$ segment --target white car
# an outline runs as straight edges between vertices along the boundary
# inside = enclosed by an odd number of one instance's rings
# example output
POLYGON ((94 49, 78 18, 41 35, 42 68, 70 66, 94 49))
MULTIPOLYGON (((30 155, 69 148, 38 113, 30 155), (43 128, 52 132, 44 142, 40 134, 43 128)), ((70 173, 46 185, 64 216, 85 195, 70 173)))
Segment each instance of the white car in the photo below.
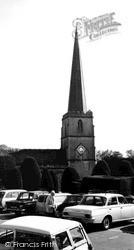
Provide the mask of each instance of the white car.
MULTIPOLYGON (((49 193, 44 194, 46 193, 39 195, 36 205, 36 212, 39 214, 45 214, 46 212, 46 200, 49 194, 49 193)), ((62 193, 58 192, 60 193, 55 193, 54 198, 54 204, 56 205, 56 209, 60 204, 62 204, 67 197, 71 195, 70 193, 62 193)))
POLYGON ((65 218, 69 219, 73 219, 86 223, 101 223, 104 229, 109 229, 110 226, 112 222, 114 222, 126 220, 130 220, 134 219, 134 204, 128 204, 126 200, 123 195, 119 194, 109 193, 94 193, 90 194, 85 194, 79 205, 74 206, 70 207, 66 207, 63 211, 62 217, 65 218))
POLYGON ((39 250, 37 249, 56 250, 74 250, 72 249, 81 250, 94 250, 91 242, 83 227, 79 222, 55 218, 40 216, 22 216, 24 217, 19 217, 6 221, 1 224, 0 229, 4 229, 7 230, 0 235, 0 249, 4 250, 15 249, 15 250, 20 249, 32 249, 39 250))
POLYGON ((16 200, 18 196, 20 193, 20 192, 24 192, 27 190, 19 189, 11 189, 7 190, 0 190, 0 210, 1 212, 5 210, 6 210, 6 203, 7 201, 11 201, 16 200))

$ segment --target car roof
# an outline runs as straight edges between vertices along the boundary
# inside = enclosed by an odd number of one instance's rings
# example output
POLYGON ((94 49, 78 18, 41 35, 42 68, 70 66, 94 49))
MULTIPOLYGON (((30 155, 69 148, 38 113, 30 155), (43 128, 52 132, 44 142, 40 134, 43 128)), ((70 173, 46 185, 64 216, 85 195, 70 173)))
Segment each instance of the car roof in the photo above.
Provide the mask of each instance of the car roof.
POLYGON ((113 197, 118 196, 122 197, 123 195, 115 193, 88 193, 90 194, 85 194, 84 197, 87 196, 100 196, 108 198, 115 196, 113 197))
MULTIPOLYGON (((63 196, 68 195, 69 196, 73 194, 67 193, 62 193, 58 192, 60 193, 55 193, 55 196, 63 196)), ((43 193, 38 196, 46 196, 47 194, 47 196, 51 194, 49 193, 43 193)))
POLYGON ((64 219, 50 217, 36 216, 22 216, 24 217, 19 217, 12 219, 8 220, 0 225, 0 228, 8 229, 13 230, 17 230, 15 229, 22 230, 32 232, 48 234, 54 234, 58 233, 63 230, 65 230, 68 228, 70 228, 75 227, 79 225, 79 222, 73 221, 68 220, 64 219))
POLYGON ((27 192, 27 190, 21 189, 2 189, 4 190, 0 190, 0 192, 19 192, 17 191, 22 192, 27 192))

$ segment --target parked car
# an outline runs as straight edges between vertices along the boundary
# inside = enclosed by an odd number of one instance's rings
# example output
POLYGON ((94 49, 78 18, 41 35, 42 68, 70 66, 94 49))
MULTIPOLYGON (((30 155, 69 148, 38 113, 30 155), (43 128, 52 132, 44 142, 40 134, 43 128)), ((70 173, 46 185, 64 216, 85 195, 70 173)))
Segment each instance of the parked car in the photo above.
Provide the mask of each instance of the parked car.
POLYGON ((104 229, 109 229, 110 226, 112 222, 114 222, 126 220, 130 220, 134 219, 134 204, 128 204, 126 200, 123 195, 119 194, 111 193, 96 193, 91 194, 88 194, 84 195, 79 205, 68 207, 66 207, 63 211, 63 218, 74 219, 78 220, 85 223, 95 223, 93 224, 101 223, 104 229))
POLYGON ((5 229, 6 231, 0 235, 0 249, 4 250, 14 249, 21 249, 19 248, 28 249, 30 248, 35 249, 41 249, 62 250, 66 249, 87 250, 93 250, 93 246, 90 240, 83 227, 79 222, 54 218, 39 216, 24 216, 11 219, 1 224, 0 229, 5 229))
POLYGON ((0 190, 0 212, 6 211, 6 203, 7 201, 11 201, 16 200, 20 192, 24 192, 27 190, 19 189, 10 189, 6 190, 0 190))
POLYGON ((15 212, 16 215, 20 215, 22 213, 29 213, 31 214, 35 212, 36 204, 38 198, 38 194, 42 191, 31 191, 27 192, 22 192, 19 194, 17 199, 13 201, 10 201, 6 202, 6 207, 8 212, 15 212))
POLYGON ((125 196, 125 200, 126 199, 128 203, 130 203, 134 204, 134 195, 128 195, 130 196, 125 196))
MULTIPOLYGON (((36 212, 39 214, 46 214, 46 200, 49 194, 50 193, 46 194, 39 195, 36 205, 36 212)), ((71 195, 70 193, 55 193, 54 200, 54 204, 56 205, 56 209, 57 209, 59 205, 63 203, 67 197, 71 195)))
POLYGON ((61 216, 63 211, 65 207, 77 205, 79 204, 83 196, 83 194, 70 194, 72 195, 68 195, 64 201, 63 200, 63 204, 62 202, 57 208, 57 211, 59 215, 60 216, 61 216))

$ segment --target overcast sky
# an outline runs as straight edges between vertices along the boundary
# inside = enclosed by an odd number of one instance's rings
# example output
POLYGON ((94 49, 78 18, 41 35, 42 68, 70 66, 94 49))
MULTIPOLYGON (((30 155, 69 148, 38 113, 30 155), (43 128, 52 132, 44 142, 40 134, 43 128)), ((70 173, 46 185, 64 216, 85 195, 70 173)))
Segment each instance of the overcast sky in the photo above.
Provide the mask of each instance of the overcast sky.
POLYGON ((73 27, 72 22, 75 18, 80 18, 84 16, 90 19, 109 13, 115 12, 114 19, 122 25, 118 27, 119 32, 91 42, 88 37, 79 40, 84 80, 87 108, 92 110, 94 118, 93 122, 95 127, 95 145, 97 150, 115 150, 123 153, 127 150, 134 149, 134 67, 133 59, 134 57, 134 43, 133 26, 134 22, 133 7, 133 1, 101 0, 84 1, 76 0, 72 1, 54 0, 47 1, 43 0, 0 0, 0 105, 1 109, 0 138, 0 143, 15 148, 60 148, 60 144, 62 120, 62 116, 67 112, 70 82, 73 47, 74 42, 72 36, 73 27))

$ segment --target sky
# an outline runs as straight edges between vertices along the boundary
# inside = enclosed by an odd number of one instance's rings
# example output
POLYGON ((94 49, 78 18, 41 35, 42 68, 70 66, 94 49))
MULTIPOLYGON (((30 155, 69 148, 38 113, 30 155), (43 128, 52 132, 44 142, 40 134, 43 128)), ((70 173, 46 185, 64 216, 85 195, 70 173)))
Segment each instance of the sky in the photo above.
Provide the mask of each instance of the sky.
POLYGON ((10 147, 16 148, 59 149, 61 144, 61 136, 62 116, 67 112, 68 104, 72 59, 73 47, 74 41, 72 35, 74 28, 72 24, 73 20, 84 17, 91 19, 109 13, 115 13, 114 20, 122 24, 118 28, 118 32, 104 37, 91 42, 88 36, 79 40, 86 99, 87 109, 93 111, 94 121, 95 144, 96 150, 108 150, 118 151, 124 154, 127 150, 134 149, 134 118, 133 114, 134 104, 134 69, 133 71, 134 46, 133 23, 134 23, 133 6, 133 1, 109 0, 83 0, 65 1, 59 0, 55 1, 35 0, 0 0, 0 102, 1 112, 0 135, 0 144, 4 144, 10 147))

